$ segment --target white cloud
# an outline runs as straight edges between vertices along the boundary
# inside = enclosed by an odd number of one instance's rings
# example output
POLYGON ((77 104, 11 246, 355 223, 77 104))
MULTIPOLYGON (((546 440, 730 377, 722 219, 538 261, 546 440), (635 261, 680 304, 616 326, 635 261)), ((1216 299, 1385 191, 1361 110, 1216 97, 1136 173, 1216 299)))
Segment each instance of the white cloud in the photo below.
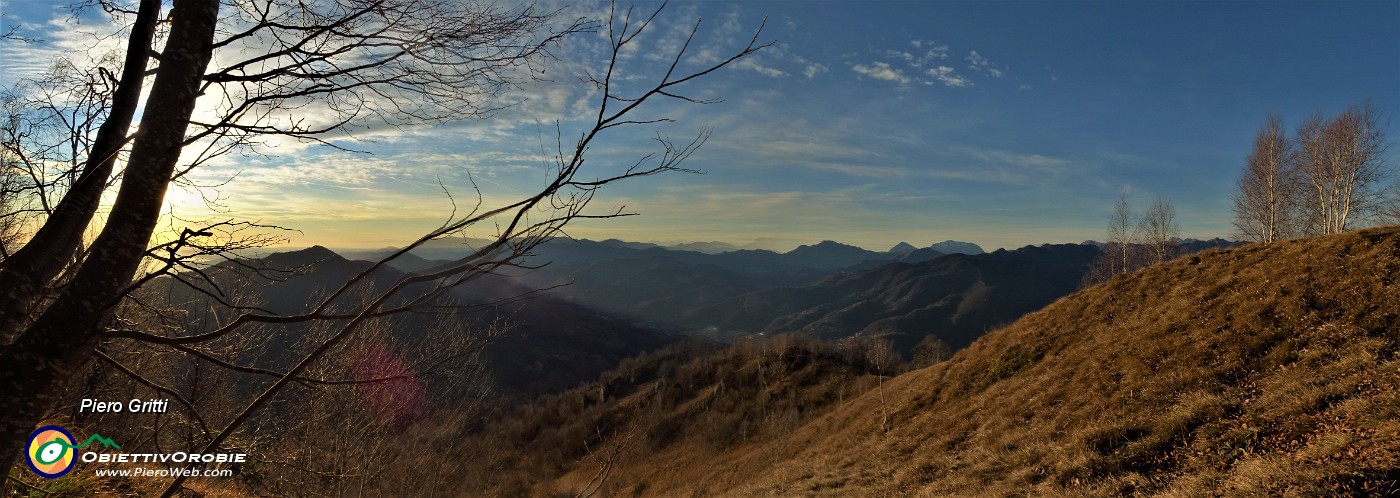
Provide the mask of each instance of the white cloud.
MULTIPOLYGON (((951 47, 927 40, 915 39, 908 42, 915 50, 886 49, 879 53, 886 60, 865 64, 857 64, 851 68, 862 75, 878 79, 906 84, 913 80, 927 85, 940 84, 950 87, 966 87, 973 86, 972 80, 965 76, 957 73, 953 67, 944 65, 931 66, 932 63, 949 58, 951 47)), ((1001 70, 989 66, 981 56, 973 52, 981 67, 993 71, 995 76, 1001 76, 1001 70)))
POLYGON ((920 64, 936 60, 948 59, 949 55, 950 47, 946 45, 942 45, 929 48, 920 58, 918 61, 920 64))
MULTIPOLYGON (((246 162, 213 165, 196 171, 196 184, 223 184, 214 191, 220 197, 218 205, 240 217, 293 226, 311 220, 356 220, 393 219, 445 215, 449 203, 443 189, 462 199, 473 200, 478 191, 495 202, 519 196, 521 190, 550 159, 547 155, 525 151, 499 151, 445 152, 435 147, 419 147, 383 157, 351 154, 336 151, 303 153, 295 159, 254 164, 246 162)), ((199 215, 210 214, 197 196, 186 193, 171 201, 182 214, 199 215)))
POLYGON ((888 58, 895 59, 899 59, 911 64, 914 62, 915 58, 911 52, 895 50, 887 50, 885 53, 888 58))
POLYGON ((755 72, 762 75, 775 78, 784 76, 786 73, 783 71, 764 64, 761 59, 756 56, 752 55, 733 63, 735 68, 743 69, 755 72))
POLYGON ((1002 149, 973 147, 959 147, 957 150, 990 166, 1010 166, 1023 173, 1035 172, 1042 175, 1061 175, 1069 172, 1073 163, 1067 159, 1051 157, 1033 153, 1026 153, 1002 149))
POLYGON ((855 65, 852 69, 856 72, 862 75, 881 80, 892 81, 902 84, 906 84, 910 81, 909 77, 905 76, 901 70, 891 67, 887 62, 877 61, 869 65, 859 64, 855 65))
POLYGON ((804 69, 803 74, 809 79, 813 79, 816 75, 825 73, 829 71, 828 67, 822 64, 816 63, 808 63, 804 69))
POLYGON ((926 74, 933 79, 924 81, 925 84, 932 84, 936 82, 942 83, 949 87, 965 87, 974 85, 969 79, 955 73, 955 69, 948 66, 939 66, 927 69, 926 74))
POLYGON ((946 46, 933 46, 909 63, 915 67, 922 67, 934 61, 939 60, 947 59, 949 55, 950 47, 946 46))
MULTIPOLYGON (((75 67, 86 68, 101 65, 112 67, 124 51, 125 40, 115 35, 124 28, 107 16, 87 20, 80 26, 75 27, 68 16, 55 17, 40 25, 23 25, 24 30, 21 34, 39 33, 42 40, 29 43, 14 41, 4 42, 0 55, 0 85, 10 87, 21 79, 39 77, 65 59, 71 60, 75 67)), ((0 29, 7 29, 12 25, 3 24, 0 29)))
POLYGON ((643 32, 644 36, 649 35, 655 39, 639 39, 631 45, 647 47, 645 58, 653 62, 669 62, 685 43, 691 32, 693 25, 679 20, 693 20, 699 16, 698 10, 694 5, 690 5, 672 19, 669 25, 659 22, 643 32))
POLYGON ((974 50, 964 59, 969 63, 968 67, 979 72, 995 77, 999 78, 1004 75, 1004 69, 999 67, 991 62, 974 50))
POLYGON ((884 50, 884 55, 887 59, 900 61, 914 68, 920 68, 934 61, 948 59, 950 47, 943 45, 934 45, 930 42, 925 42, 915 39, 912 43, 918 50, 913 51, 897 50, 884 50))

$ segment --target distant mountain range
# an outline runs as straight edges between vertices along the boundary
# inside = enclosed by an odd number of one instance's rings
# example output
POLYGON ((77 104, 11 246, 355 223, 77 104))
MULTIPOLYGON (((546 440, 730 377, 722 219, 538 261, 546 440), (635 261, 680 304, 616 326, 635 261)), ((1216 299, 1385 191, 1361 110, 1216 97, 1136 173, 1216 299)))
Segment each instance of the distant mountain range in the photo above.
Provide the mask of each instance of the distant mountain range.
MULTIPOLYGON (((1178 247, 1179 252, 1183 254, 1188 254, 1216 248, 1227 248, 1240 246, 1244 244, 1243 242, 1231 241, 1219 238, 1214 238, 1206 240, 1188 238, 1180 241, 1178 247)), ((1107 244, 1094 240, 1087 240, 1079 244, 1103 248, 1107 244)))
MULTIPOLYGON (((601 241, 558 239, 540 245, 523 263, 540 269, 512 273, 525 286, 537 288, 563 286, 551 293, 582 305, 658 328, 676 331, 692 331, 700 321, 692 318, 696 311, 745 294, 780 287, 799 287, 813 284, 835 272, 871 269, 895 262, 915 263, 937 259, 945 254, 930 248, 917 248, 904 252, 876 252, 830 240, 798 247, 786 253, 757 249, 738 249, 716 252, 678 249, 612 239, 601 241)), ((484 240, 433 241, 389 263, 401 271, 417 271, 437 266, 488 243, 484 240)), ((394 251, 388 248, 378 251, 348 253, 353 257, 378 260, 394 251)), ((682 245, 711 251, 724 248, 720 242, 682 245)), ((940 244, 977 249, 976 244, 948 242, 940 244)))
MULTIPOLYGON (((621 360, 672 342, 675 338, 552 295, 537 295, 527 299, 499 304, 467 315, 450 316, 450 323, 441 323, 431 314, 395 314, 388 326, 394 329, 404 351, 452 341, 451 334, 478 335, 495 326, 504 332, 492 339, 484 351, 485 369, 492 386, 507 394, 532 395, 565 389, 615 366, 621 360)), ((285 315, 306 313, 322 297, 371 265, 368 261, 351 261, 324 247, 317 247, 275 254, 245 264, 294 272, 282 279, 248 281, 234 275, 234 263, 224 263, 208 271, 222 289, 238 289, 244 304, 285 315)), ((265 350, 239 359, 259 368, 285 369, 305 347, 303 337, 313 329, 305 325, 291 325, 263 340, 265 350)), ((451 292, 450 303, 499 303, 532 290, 513 278, 489 275, 451 292)), ((208 318, 201 310, 215 307, 205 295, 166 279, 158 293, 168 294, 171 302, 192 309, 189 322, 193 328, 201 327, 208 318)), ((386 266, 370 276, 366 291, 381 292, 404 276, 404 271, 386 266)), ((402 262, 415 266, 437 265, 411 256, 402 262)), ((353 292, 361 299, 369 292, 353 292)))
MULTIPOLYGON (((766 253, 789 255, 793 253, 822 254, 831 251, 842 251, 859 256, 856 262, 866 259, 890 259, 877 252, 829 240, 809 245, 802 245, 790 251, 784 252, 773 251, 760 247, 767 244, 763 238, 742 246, 719 241, 678 243, 666 245, 654 243, 625 241, 613 238, 600 241, 582 240, 556 240, 548 244, 557 244, 571 242, 589 243, 614 248, 638 250, 660 249, 682 252, 693 252, 712 255, 734 252, 766 253)), ((475 249, 490 243, 490 240, 477 238, 452 238, 430 241, 411 251, 411 255, 428 260, 453 260, 475 249)), ((983 249, 975 243, 948 240, 925 247, 941 254, 983 254, 983 249)), ((398 249, 392 246, 376 250, 350 249, 337 249, 336 251, 351 259, 376 260, 398 249)), ((907 242, 901 242, 884 253, 899 255, 922 249, 907 242)))
POLYGON ((693 242, 671 245, 666 247, 673 250, 692 251, 710 254, 716 254, 726 252, 736 251, 744 248, 735 245, 723 242, 712 241, 710 242, 693 242))
MULTIPOLYGON (((747 336, 798 335, 828 340, 864 337, 886 338, 906 357, 921 342, 933 341, 956 351, 984 334, 1075 291, 1100 248, 1093 244, 1032 246, 983 254, 976 244, 948 240, 922 249, 904 242, 882 253, 832 241, 801 246, 784 254, 755 248, 713 253, 611 239, 602 241, 561 239, 542 244, 522 262, 537 269, 489 276, 454 291, 453 298, 461 302, 494 302, 541 288, 558 287, 526 300, 499 305, 476 315, 463 325, 480 329, 495 323, 508 323, 509 332, 495 340, 486 353, 495 386, 507 392, 528 394, 564 389, 616 365, 621 359, 660 347, 687 334, 725 341, 747 336), (948 254, 934 248, 964 252, 948 254)), ((284 314, 304 312, 315 296, 327 292, 371 265, 319 247, 265 256, 260 264, 270 267, 302 269, 291 277, 246 288, 251 305, 284 314)), ((432 269, 486 245, 485 239, 433 241, 396 259, 370 279, 370 290, 383 290, 406 273, 432 269)), ((270 356, 244 360, 276 367, 280 351, 294 347, 295 333, 269 343, 270 356)), ((395 326, 418 331, 437 326, 407 316, 395 326)), ((395 251, 389 248, 349 253, 354 258, 379 259, 395 251)), ((195 309, 209 304, 191 292, 181 298, 195 309)), ((1228 241, 1189 241, 1184 247, 1220 246, 1228 241)), ((707 242, 692 247, 713 250, 721 247, 707 242)))
POLYGON ((1101 253, 1097 248, 1068 244, 1033 247, 975 255, 955 254, 920 262, 897 262, 866 269, 837 273, 815 284, 801 287, 782 287, 753 292, 686 313, 683 318, 691 327, 711 330, 725 338, 754 334, 772 335, 791 333, 831 340, 859 336, 891 338, 898 350, 906 353, 929 335, 955 349, 962 348, 989 330, 1016 319, 1076 290, 1093 260, 1101 253))
MULTIPOLYGON (((904 242, 885 252, 876 252, 829 240, 799 247, 786 253, 743 249, 717 253, 675 249, 611 239, 606 241, 556 240, 539 246, 525 264, 542 268, 512 275, 522 286, 537 288, 561 286, 549 293, 609 315, 628 318, 646 327, 727 340, 749 335, 794 333, 826 339, 866 336, 888 337, 903 354, 929 336, 954 348, 962 347, 989 329, 1012 320, 1075 290, 1099 249, 1080 245, 1032 247, 986 254, 975 244, 948 240, 923 249, 904 242), (933 247, 962 252, 947 255, 933 247)), ((390 263, 408 272, 430 267, 434 262, 416 257, 390 263)), ((420 252, 441 255, 441 245, 420 252)))

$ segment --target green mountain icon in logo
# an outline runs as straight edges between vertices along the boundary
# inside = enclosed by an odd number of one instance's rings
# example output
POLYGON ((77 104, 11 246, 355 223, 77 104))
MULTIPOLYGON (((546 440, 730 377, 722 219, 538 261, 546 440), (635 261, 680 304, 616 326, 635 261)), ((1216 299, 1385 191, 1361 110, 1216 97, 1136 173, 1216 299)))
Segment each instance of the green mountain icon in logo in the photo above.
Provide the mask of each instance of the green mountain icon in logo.
POLYGON ((102 443, 103 446, 113 449, 120 449, 120 447, 111 439, 103 437, 99 434, 94 433, 88 440, 80 445, 69 447, 76 450, 83 448, 89 445, 95 441, 102 443))

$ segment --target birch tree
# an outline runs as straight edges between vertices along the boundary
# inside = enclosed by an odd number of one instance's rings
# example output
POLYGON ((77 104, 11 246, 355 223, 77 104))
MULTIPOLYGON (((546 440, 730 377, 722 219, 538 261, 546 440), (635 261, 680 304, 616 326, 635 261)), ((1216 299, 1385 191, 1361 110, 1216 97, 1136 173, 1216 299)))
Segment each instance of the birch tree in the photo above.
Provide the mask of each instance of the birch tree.
POLYGON ((1128 271, 1135 266, 1134 259, 1135 225, 1131 208, 1125 195, 1120 195, 1109 218, 1107 229, 1108 240, 1106 241, 1105 250, 1108 254, 1111 263, 1108 270, 1109 275, 1114 275, 1128 271))
POLYGON ((1296 229, 1294 220, 1297 182, 1292 165, 1294 160, 1292 143, 1286 135, 1280 117, 1271 113, 1255 138, 1253 148, 1237 183, 1238 189, 1234 195, 1234 225, 1246 240, 1268 243, 1294 236, 1296 229))
POLYGON ((1145 254, 1144 266, 1161 263, 1174 258, 1177 254, 1177 250, 1180 244, 1180 230, 1175 218, 1174 204, 1163 198, 1157 198, 1138 222, 1139 242, 1145 254))
POLYGON ((1387 146, 1379 112, 1369 103, 1349 107, 1334 118, 1326 119, 1319 113, 1313 114, 1301 124, 1296 134, 1299 173, 1305 193, 1301 195, 1306 230, 1309 235, 1335 234, 1349 230, 1360 220, 1373 216, 1383 207, 1380 188, 1388 176, 1383 160, 1387 146))

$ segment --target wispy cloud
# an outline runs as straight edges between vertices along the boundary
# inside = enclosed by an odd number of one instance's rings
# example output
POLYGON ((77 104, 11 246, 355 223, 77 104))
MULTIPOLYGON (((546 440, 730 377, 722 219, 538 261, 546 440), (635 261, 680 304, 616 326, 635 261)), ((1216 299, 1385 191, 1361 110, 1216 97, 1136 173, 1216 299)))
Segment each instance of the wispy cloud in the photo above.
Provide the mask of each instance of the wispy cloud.
POLYGON ((899 61, 916 68, 922 67, 934 61, 946 59, 949 57, 950 47, 946 45, 934 45, 930 42, 926 44, 918 39, 910 43, 915 46, 915 50, 886 50, 884 54, 886 58, 899 61), (919 42, 916 46, 913 42, 919 42))
POLYGON ((802 73, 809 81, 819 75, 824 74, 829 72, 829 68, 824 64, 818 63, 800 55, 793 55, 792 62, 800 66, 802 73))
MULTIPOLYGON (((910 48, 880 50, 877 55, 883 60, 853 65, 852 70, 861 75, 879 80, 890 81, 905 85, 914 82, 930 85, 940 84, 947 87, 958 88, 974 86, 974 82, 964 74, 960 74, 952 66, 934 63, 949 59, 951 50, 950 46, 923 39, 914 39, 909 42, 910 48)), ((997 77, 1001 75, 1000 69, 992 68, 979 54, 980 72, 995 71, 997 77)))
MULTIPOLYGON (((7 41, 0 42, 0 81, 9 86, 22 79, 38 77, 53 68, 59 61, 70 60, 77 67, 89 67, 114 64, 124 49, 124 41, 118 36, 122 29, 119 22, 106 15, 83 19, 83 24, 76 27, 70 15, 60 15, 57 11, 54 17, 45 22, 21 25, 21 35, 38 37, 38 41, 31 42, 7 41)), ((7 22, 0 29, 7 29, 12 25, 7 22)))
POLYGON ((876 61, 869 64, 857 64, 852 67, 852 70, 859 74, 875 79, 896 82, 902 84, 909 84, 910 78, 903 74, 902 70, 893 67, 888 63, 881 61, 876 61))
POLYGON ((947 148, 943 159, 938 161, 939 166, 927 172, 928 176, 940 179, 982 183, 990 183, 1019 188, 1047 188, 1063 186, 1067 183, 1090 181, 1086 175, 1092 171, 1092 167, 1067 158, 996 147, 956 145, 947 148))
POLYGON ((892 158, 882 152, 841 141, 817 132, 807 137, 787 136, 771 136, 752 142, 745 140, 741 146, 747 150, 755 160, 773 164, 789 164, 811 170, 833 172, 858 177, 885 178, 895 178, 907 175, 906 169, 888 164, 892 158))
POLYGON ((971 156, 987 163, 1008 165, 1026 169, 1038 170, 1053 173, 1061 173, 1072 163, 1068 159, 1049 157, 1044 155, 1032 153, 1025 153, 1000 149, 962 147, 962 151, 971 156))
POLYGON ((765 64, 760 57, 755 56, 743 59, 735 63, 734 67, 740 69, 749 70, 767 77, 776 78, 784 76, 787 72, 765 64))
POLYGON ((887 58, 899 60, 907 64, 912 64, 915 59, 913 54, 906 51, 892 50, 888 50, 884 52, 887 58))
MULTIPOLYGON (((797 245, 834 237, 850 243, 861 243, 854 234, 864 232, 880 232, 894 220, 878 205, 895 203, 907 208, 926 204, 928 199, 887 193, 868 185, 814 189, 754 190, 744 185, 729 185, 725 188, 685 186, 664 189, 632 197, 616 198, 618 202, 637 208, 644 215, 627 219, 609 221, 608 226, 596 232, 601 237, 634 230, 654 238, 670 238, 678 240, 726 240, 741 244, 756 239, 764 239, 787 250, 797 245), (680 218, 696 220, 683 229, 668 225, 667 220, 680 218), (822 227, 818 234, 813 227, 822 227)), ((594 230, 577 228, 570 232, 586 236, 594 230)), ((891 245, 881 241, 871 247, 886 248, 891 245)))
POLYGON ((975 50, 971 50, 965 59, 968 63, 968 67, 973 70, 986 74, 993 77, 999 78, 1004 76, 1004 68, 999 67, 991 62, 975 50))
POLYGON ((972 82, 968 79, 960 75, 956 74, 954 68, 947 66, 938 66, 927 69, 926 73, 932 80, 925 80, 925 84, 932 84, 938 82, 950 87, 961 87, 972 86, 972 82))

